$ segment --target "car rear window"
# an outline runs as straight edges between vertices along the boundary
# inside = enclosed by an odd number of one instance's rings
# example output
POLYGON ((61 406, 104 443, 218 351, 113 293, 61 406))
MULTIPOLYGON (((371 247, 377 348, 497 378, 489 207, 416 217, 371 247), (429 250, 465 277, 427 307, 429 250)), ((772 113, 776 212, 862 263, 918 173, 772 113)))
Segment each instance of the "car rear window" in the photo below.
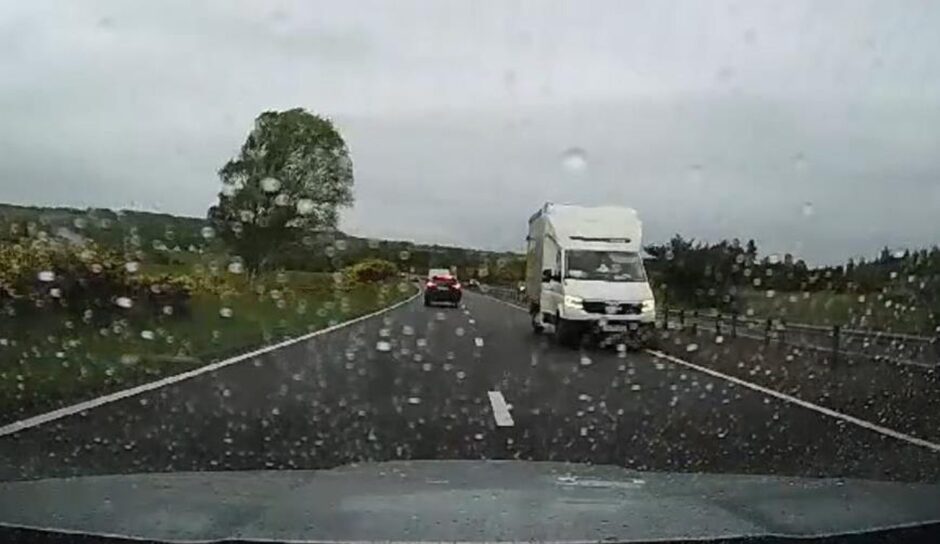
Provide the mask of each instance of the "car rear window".
POLYGON ((457 281, 455 277, 441 276, 435 276, 431 279, 435 284, 442 285, 453 285, 457 281))

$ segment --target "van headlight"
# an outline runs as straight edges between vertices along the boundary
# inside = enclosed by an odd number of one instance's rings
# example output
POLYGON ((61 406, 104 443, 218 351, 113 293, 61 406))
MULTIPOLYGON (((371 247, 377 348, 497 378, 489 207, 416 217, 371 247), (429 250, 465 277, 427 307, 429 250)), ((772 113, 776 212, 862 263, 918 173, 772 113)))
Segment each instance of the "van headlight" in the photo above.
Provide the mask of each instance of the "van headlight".
POLYGON ((643 300, 641 304, 642 308, 642 312, 645 313, 655 312, 655 299, 646 299, 648 300, 643 300))
POLYGON ((564 305, 569 307, 576 308, 583 308, 583 298, 569 295, 564 295, 564 305))

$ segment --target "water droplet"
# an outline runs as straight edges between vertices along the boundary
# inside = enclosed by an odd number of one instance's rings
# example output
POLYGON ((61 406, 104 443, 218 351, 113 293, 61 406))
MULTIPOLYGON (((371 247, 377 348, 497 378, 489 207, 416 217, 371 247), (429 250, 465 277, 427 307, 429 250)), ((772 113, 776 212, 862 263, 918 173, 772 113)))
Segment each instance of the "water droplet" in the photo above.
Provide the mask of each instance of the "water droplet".
POLYGON ((126 297, 118 297, 115 301, 116 305, 122 308, 130 308, 133 306, 133 302, 130 298, 126 297))
POLYGON ((460 337, 464 336, 465 332, 466 331, 462 328, 464 327, 457 327, 455 330, 455 334, 459 337, 460 337))
POLYGON ((686 351, 689 352, 694 352, 698 350, 699 348, 698 344, 694 343, 691 343, 686 346, 686 351))
POLYGON ((387 341, 378 341, 376 344, 376 350, 382 352, 387 352, 391 351, 391 344, 387 341))
POLYGON ((281 187, 281 182, 277 179, 272 177, 268 177, 261 180, 260 184, 263 191, 271 193, 277 192, 281 187))
POLYGON ((403 250, 399 252, 399 259, 403 261, 407 261, 410 257, 410 253, 406 250, 403 250))
POLYGON ((585 150, 579 147, 572 147, 563 151, 561 158, 563 167, 568 171, 574 173, 579 173, 585 171, 587 164, 587 154, 585 150))
POLYGON ((54 298, 60 298, 61 296, 61 290, 58 288, 51 288, 49 291, 49 295, 54 298))
POLYGON ((307 215, 313 212, 315 208, 315 203, 310 199, 303 198, 298 200, 296 206, 297 213, 301 215, 307 215))
POLYGON ((418 405, 421 403, 421 399, 418 397, 409 397, 407 400, 409 405, 418 405))
POLYGON ((479 441, 483 440, 484 436, 483 433, 477 433, 474 435, 474 439, 478 441, 479 441))
POLYGON ((636 392, 641 390, 642 388, 640 384, 632 384, 630 388, 632 390, 630 391, 636 392))
POLYGON ((474 339, 474 343, 476 347, 481 348, 484 346, 484 341, 481 337, 477 337, 474 339))
POLYGON ((204 239, 209 240, 215 237, 215 232, 213 228, 208 226, 206 226, 201 229, 201 235, 204 239))
POLYGON ((805 157, 802 153, 797 153, 793 158, 793 162, 794 168, 799 174, 805 171, 807 167, 807 162, 805 157))
POLYGON ((244 269, 242 261, 232 261, 228 266, 228 271, 233 274, 239 274, 243 273, 244 269))
POLYGON ((37 276, 39 281, 44 282, 51 282, 55 280, 55 276, 54 272, 50 271, 40 271, 37 276))
POLYGON ((273 203, 277 206, 285 207, 290 204, 290 196, 285 193, 279 193, 275 198, 273 203))
POLYGON ((717 335, 714 340, 716 344, 722 344, 724 341, 724 339, 722 335, 717 335))
MULTIPOLYGON (((138 363, 140 359, 139 355, 133 354, 123 354, 120 359, 120 362, 125 365, 132 365, 138 363)), ((109 376, 113 374, 113 369, 108 368, 106 372, 109 376), (109 371, 112 373, 108 374, 108 372, 109 371)))
POLYGON ((814 207, 812 202, 807 201, 802 204, 802 212, 803 216, 808 217, 812 216, 814 213, 814 207))
POLYGON ((130 261, 126 263, 125 264, 125 270, 130 273, 137 273, 139 270, 140 266, 138 262, 134 261, 130 261))
POLYGON ((225 318, 231 318, 233 315, 233 310, 227 307, 224 307, 220 308, 219 313, 220 317, 225 318))
POLYGON ((589 366, 592 364, 592 360, 587 356, 586 355, 582 355, 580 359, 580 365, 583 366, 589 366))
POLYGON ((149 340, 154 340, 155 338, 155 334, 153 331, 149 330, 143 330, 145 331, 141 331, 140 335, 142 339, 149 340))
POLYGON ((704 179, 704 174, 702 165, 695 164, 688 168, 688 181, 690 185, 697 186, 702 186, 704 179))
POLYGON ((412 326, 408 325, 404 325, 402 328, 402 334, 406 336, 412 336, 414 333, 414 329, 412 326))

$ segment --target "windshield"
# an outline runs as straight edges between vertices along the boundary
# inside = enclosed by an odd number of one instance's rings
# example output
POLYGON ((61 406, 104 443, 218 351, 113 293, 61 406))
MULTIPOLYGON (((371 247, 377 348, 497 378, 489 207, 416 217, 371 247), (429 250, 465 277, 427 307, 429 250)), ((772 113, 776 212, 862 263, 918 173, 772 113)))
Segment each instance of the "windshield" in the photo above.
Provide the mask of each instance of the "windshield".
POLYGON ((940 485, 940 1, 834 0, 0 0, 0 513, 0 544, 4 527, 101 524, 88 532, 153 541, 143 528, 158 525, 190 542, 245 538, 326 542, 625 541, 623 529, 656 526, 656 539, 702 540, 728 525, 781 538, 911 525, 940 514, 930 489, 940 485), (241 532, 245 524, 270 530, 283 497, 295 499, 294 523, 333 498, 363 517, 315 521, 291 534, 241 532), (721 517, 668 517, 692 504, 721 517), (173 514, 145 506, 179 500, 173 514), (383 535, 389 519, 411 532, 383 535), (668 494, 656 483, 686 475, 668 494), (878 497, 892 497, 889 509, 871 505, 878 497), (721 500, 738 483, 736 501, 721 500))
POLYGON ((565 252, 566 264, 566 277, 571 279, 628 282, 636 282, 647 281, 641 257, 635 253, 611 251, 569 250, 565 252))

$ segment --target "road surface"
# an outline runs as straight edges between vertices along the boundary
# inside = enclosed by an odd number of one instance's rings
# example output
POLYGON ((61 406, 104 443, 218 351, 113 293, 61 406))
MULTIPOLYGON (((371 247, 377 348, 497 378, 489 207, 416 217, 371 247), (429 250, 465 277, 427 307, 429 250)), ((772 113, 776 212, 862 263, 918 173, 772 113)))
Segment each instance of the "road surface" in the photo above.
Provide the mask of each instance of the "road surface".
POLYGON ((875 478, 940 482, 939 453, 642 352, 590 349, 581 351, 555 346, 548 337, 532 334, 526 313, 497 300, 469 292, 461 308, 427 308, 417 299, 385 314, 174 384, 47 423, 0 438, 0 480, 78 475, 164 471, 322 468, 372 460, 411 459, 521 459, 613 464, 641 470, 875 478))

